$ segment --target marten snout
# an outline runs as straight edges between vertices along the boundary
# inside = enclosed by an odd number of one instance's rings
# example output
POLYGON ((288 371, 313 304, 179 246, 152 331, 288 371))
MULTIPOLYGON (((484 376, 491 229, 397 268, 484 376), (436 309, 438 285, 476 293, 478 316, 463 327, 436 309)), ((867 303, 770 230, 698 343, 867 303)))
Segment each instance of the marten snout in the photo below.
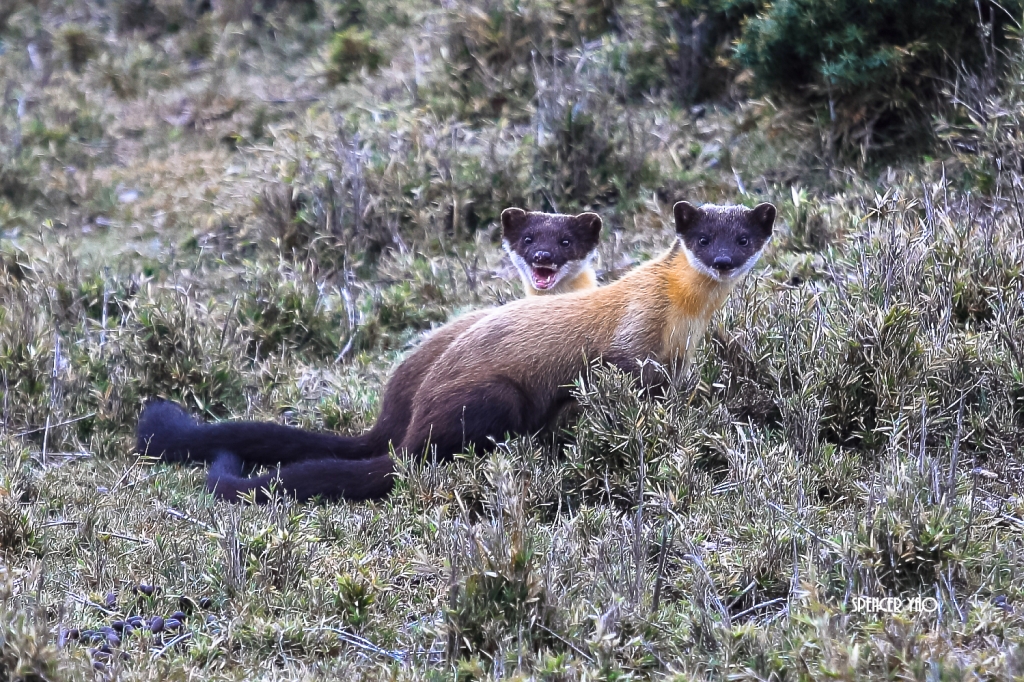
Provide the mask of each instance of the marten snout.
POLYGON ((537 266, 550 266, 554 265, 554 255, 549 251, 543 250, 539 250, 532 253, 531 264, 537 266))
POLYGON ((726 272, 735 268, 736 266, 733 258, 728 255, 717 255, 712 262, 712 267, 719 272, 726 272))

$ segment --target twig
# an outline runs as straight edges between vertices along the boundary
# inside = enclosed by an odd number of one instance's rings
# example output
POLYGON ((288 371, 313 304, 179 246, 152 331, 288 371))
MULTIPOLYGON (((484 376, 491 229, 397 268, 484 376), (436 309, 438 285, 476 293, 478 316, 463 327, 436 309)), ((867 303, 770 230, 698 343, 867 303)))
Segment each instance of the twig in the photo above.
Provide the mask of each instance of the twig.
POLYGON ((753 580, 731 601, 727 608, 732 609, 739 601, 746 594, 757 585, 757 581, 753 580))
POLYGON ((116 612, 99 605, 92 601, 73 593, 69 593, 68 596, 73 600, 83 605, 97 609, 107 615, 114 615, 116 612))
POLYGON ((212 531, 213 529, 210 525, 196 519, 170 507, 166 507, 164 511, 168 515, 174 518, 188 522, 208 530, 212 531))
POLYGON ((140 462, 142 458, 137 458, 131 464, 124 472, 119 479, 112 488, 111 491, 112 493, 117 491, 122 485, 130 474, 140 462))
POLYGON ((107 531, 97 531, 97 534, 104 534, 113 537, 142 544, 152 544, 152 542, 148 539, 131 536, 115 532, 107 531))
POLYGON ((723 618, 727 626, 732 626, 732 620, 730 614, 720 599, 714 581, 700 557, 694 554, 686 554, 683 558, 696 565, 702 572, 707 582, 712 594, 715 604, 723 618))
MULTIPOLYGON (((93 458, 93 454, 88 452, 74 452, 70 453, 48 453, 48 459, 52 459, 56 458, 64 460, 61 463, 51 462, 51 466, 58 467, 70 461, 93 458)), ((32 460, 42 465, 42 460, 36 456, 39 453, 31 452, 30 456, 32 460)))
POLYGON ((788 597, 781 597, 758 604, 747 609, 734 616, 734 619, 739 619, 755 611, 778 603, 787 601, 788 597))
POLYGON ((54 334, 54 355, 51 373, 50 396, 50 409, 48 410, 45 424, 43 432, 43 440, 40 458, 42 467, 46 465, 46 454, 52 415, 56 404, 56 399, 57 381, 60 365, 60 338, 59 334, 54 334))
POLYGON ((17 438, 23 437, 46 430, 48 428, 56 428, 78 422, 95 416, 95 411, 87 414, 68 420, 54 424, 32 429, 14 434, 12 437, 17 438))
POLYGON ((1002 326, 997 326, 997 332, 1008 348, 1021 371, 1024 372, 1024 355, 1017 344, 1002 326))
POLYGON ((109 303, 110 290, 109 287, 109 267, 104 267, 104 286, 102 302, 101 321, 101 327, 99 339, 99 349, 100 355, 102 358, 106 341, 106 335, 108 319, 108 314, 107 310, 109 303))
POLYGON ((841 551, 842 548, 835 542, 820 536, 808 528, 780 507, 772 502, 765 500, 767 505, 785 516, 792 522, 802 530, 807 533, 816 540, 827 545, 834 550, 841 551))
POLYGON ((177 636, 168 642, 151 656, 151 660, 155 660, 160 657, 171 648, 176 645, 191 638, 193 633, 187 632, 177 636))
MULTIPOLYGON (((668 548, 670 541, 669 524, 667 523, 663 526, 661 544, 659 551, 658 569, 653 592, 651 610, 652 615, 656 614, 660 605, 660 600, 664 579, 664 570, 668 552, 668 548)), ((674 525, 673 525, 671 535, 674 535, 674 525)))
POLYGON ((537 626, 558 639, 560 641, 570 647, 574 651, 592 663, 596 660, 595 659, 580 649, 571 642, 552 630, 542 624, 536 623, 537 626))
POLYGON ((119 489, 128 489, 152 479, 160 475, 161 472, 157 471, 143 477, 143 478, 124 484, 122 488, 116 488, 111 490, 111 494, 112 493, 119 489))
POLYGON ((1024 521, 1014 516, 1005 513, 1001 513, 999 517, 1020 527, 1024 528, 1024 521))
POLYGON ((223 326, 218 349, 218 353, 222 351, 225 341, 228 328, 231 320, 234 316, 236 307, 240 298, 236 295, 235 297, 228 315, 225 319, 224 326, 223 326))
MULTIPOLYGON (((326 631, 335 633, 341 640, 353 646, 378 654, 383 655, 393 660, 401 662, 405 660, 406 656, 405 652, 394 651, 381 648, 372 642, 359 636, 341 629, 332 627, 316 627, 312 628, 308 628, 306 632, 326 631)), ((416 653, 432 653, 429 651, 416 653)))

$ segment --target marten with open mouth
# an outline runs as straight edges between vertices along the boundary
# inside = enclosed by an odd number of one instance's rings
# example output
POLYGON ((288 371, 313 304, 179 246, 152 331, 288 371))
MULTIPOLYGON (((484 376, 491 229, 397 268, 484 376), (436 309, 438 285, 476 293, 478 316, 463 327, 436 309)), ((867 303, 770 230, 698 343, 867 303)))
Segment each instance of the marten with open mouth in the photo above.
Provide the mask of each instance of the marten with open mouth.
POLYGON ((381 498, 390 492, 395 478, 391 449, 401 456, 418 456, 431 452, 442 461, 472 445, 478 452, 491 448, 495 439, 536 432, 572 400, 572 382, 596 359, 650 379, 642 369, 649 360, 676 369, 688 365, 711 317, 745 274, 752 269, 772 234, 777 209, 769 203, 752 208, 678 203, 673 208, 677 236, 669 251, 604 287, 560 296, 530 298, 459 318, 434 333, 443 343, 423 345, 398 367, 386 386, 377 423, 365 434, 353 437, 314 433, 272 423, 250 422, 199 423, 178 405, 162 401, 148 403, 140 417, 137 433, 137 451, 175 461, 189 460, 213 462, 206 487, 218 497, 234 500, 248 494, 264 502, 271 482, 279 478, 281 489, 301 500, 317 496, 355 500, 381 498), (251 478, 241 475, 244 464, 281 465, 280 470, 251 478))
POLYGON ((586 212, 575 216, 523 211, 517 207, 504 210, 501 216, 503 246, 520 275, 527 296, 565 293, 596 288, 597 280, 592 264, 600 238, 602 222, 598 214, 586 212))

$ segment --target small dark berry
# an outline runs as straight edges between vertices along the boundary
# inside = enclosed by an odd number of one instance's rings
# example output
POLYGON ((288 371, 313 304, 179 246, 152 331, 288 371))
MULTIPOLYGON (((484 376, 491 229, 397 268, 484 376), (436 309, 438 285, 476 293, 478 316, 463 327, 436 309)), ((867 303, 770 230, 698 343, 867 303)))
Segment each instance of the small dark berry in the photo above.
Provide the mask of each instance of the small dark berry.
POLYGON ((206 623, 209 624, 216 623, 217 621, 217 617, 213 614, 211 614, 207 616, 206 623))
POLYGON ((76 640, 80 639, 82 632, 77 628, 73 628, 67 631, 67 636, 69 640, 76 640))
POLYGON ((210 609, 213 605, 213 600, 209 597, 202 597, 199 601, 199 606, 204 609, 210 609))
POLYGON ((164 619, 156 615, 151 621, 149 625, 150 629, 153 633, 157 633, 161 632, 164 628, 164 619))
POLYGON ((177 629, 182 626, 179 620, 172 618, 165 620, 164 626, 169 630, 173 630, 177 629))
POLYGON ((105 603, 108 608, 112 608, 116 605, 117 599, 117 595, 114 593, 107 593, 105 597, 105 603))
POLYGON ((92 664, 93 668, 98 671, 102 672, 106 671, 106 667, 104 663, 98 660, 94 660, 92 664))
POLYGON ((171 618, 181 621, 184 621, 186 618, 186 614, 181 611, 175 611, 171 616, 171 618))
POLYGON ((141 616, 135 615, 137 616, 132 616, 127 619, 127 623, 133 627, 138 627, 145 621, 141 616))
POLYGON ((135 588, 138 592, 146 596, 151 596, 156 592, 155 586, 146 584, 140 584, 135 588))

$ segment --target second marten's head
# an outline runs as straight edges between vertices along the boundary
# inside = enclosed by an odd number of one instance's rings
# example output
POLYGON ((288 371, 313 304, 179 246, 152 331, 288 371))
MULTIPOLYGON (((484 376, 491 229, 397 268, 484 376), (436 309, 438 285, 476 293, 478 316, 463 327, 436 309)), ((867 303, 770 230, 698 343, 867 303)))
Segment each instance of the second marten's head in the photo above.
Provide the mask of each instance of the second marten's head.
POLYGON ((507 208, 501 215, 503 245, 520 275, 528 295, 561 293, 590 287, 596 281, 590 266, 600 239, 602 220, 597 214, 588 212, 577 215, 568 215, 527 212, 518 208, 507 208))
POLYGON ((724 282, 734 281, 748 272, 756 263, 771 236, 777 212, 775 206, 769 203, 763 203, 751 209, 741 206, 720 206, 706 204, 698 207, 681 200, 673 206, 677 234, 684 252, 690 264, 701 273, 717 281, 724 282))

